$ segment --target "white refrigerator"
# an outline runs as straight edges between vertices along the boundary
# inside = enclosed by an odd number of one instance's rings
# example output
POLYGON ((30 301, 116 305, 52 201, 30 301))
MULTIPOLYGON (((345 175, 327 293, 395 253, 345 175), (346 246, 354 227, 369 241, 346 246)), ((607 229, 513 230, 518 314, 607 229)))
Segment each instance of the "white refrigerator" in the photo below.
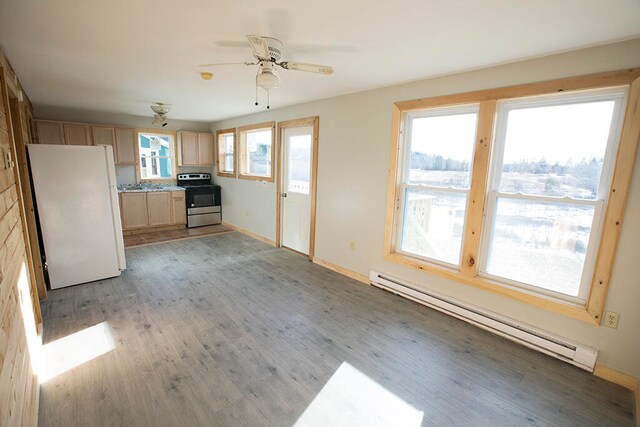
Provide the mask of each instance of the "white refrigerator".
POLYGON ((117 276, 126 268, 124 248, 112 146, 28 145, 29 160, 50 285, 54 289, 117 276))

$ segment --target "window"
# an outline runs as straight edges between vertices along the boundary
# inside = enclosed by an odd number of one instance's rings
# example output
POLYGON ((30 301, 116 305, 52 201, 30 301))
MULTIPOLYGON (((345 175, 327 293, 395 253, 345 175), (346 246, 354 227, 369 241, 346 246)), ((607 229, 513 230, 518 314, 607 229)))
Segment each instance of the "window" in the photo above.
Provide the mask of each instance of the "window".
POLYGON ((602 316, 633 167, 639 130, 631 124, 640 120, 640 110, 628 107, 640 98, 640 69, 632 69, 603 74, 394 103, 392 148, 391 152, 384 251, 385 258, 582 320, 599 324, 602 316))
POLYGON ((217 156, 217 175, 219 176, 236 177, 235 144, 235 129, 227 129, 225 130, 220 130, 216 132, 217 156))
POLYGON ((273 150, 274 144, 274 130, 275 122, 269 122, 256 125, 242 127, 238 129, 240 141, 239 152, 239 177, 245 179, 253 179, 258 180, 273 181, 274 154, 273 150))
POLYGON ((585 304, 588 295, 601 226, 602 213, 608 195, 614 150, 619 128, 621 105, 625 95, 623 90, 606 91, 597 93, 555 95, 538 99, 528 99, 500 102, 497 113, 497 127, 493 158, 492 182, 486 218, 483 260, 480 269, 483 274, 511 284, 568 301, 585 304))
POLYGON ((408 114, 406 120, 403 166, 401 217, 399 235, 399 247, 400 251, 439 263, 456 267, 460 264, 463 231, 470 180, 470 172, 476 129, 478 105, 461 107, 432 109, 408 114))
POLYGON ((138 135, 138 144, 140 179, 145 180, 170 180, 175 178, 174 153, 174 139, 173 135, 141 132, 138 135))

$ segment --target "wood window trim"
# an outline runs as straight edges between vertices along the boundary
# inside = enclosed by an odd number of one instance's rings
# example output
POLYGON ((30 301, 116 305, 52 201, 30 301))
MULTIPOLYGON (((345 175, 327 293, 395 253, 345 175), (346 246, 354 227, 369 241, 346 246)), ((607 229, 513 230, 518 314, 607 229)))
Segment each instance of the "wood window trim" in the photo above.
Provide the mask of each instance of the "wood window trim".
POLYGON ((387 194, 384 246, 384 259, 482 289, 595 325, 600 325, 605 305, 610 280, 640 137, 640 68, 635 68, 590 75, 428 98, 397 102, 392 107, 392 126, 387 194), (493 140, 493 126, 498 101, 508 99, 570 91, 595 89, 625 85, 628 89, 626 106, 601 235, 589 296, 585 307, 579 307, 533 295, 524 291, 506 287, 500 283, 478 276, 478 257, 482 232, 491 148, 493 140), (480 102, 480 108, 468 208, 466 218, 467 224, 463 238, 463 254, 460 271, 451 270, 394 252, 394 225, 399 207, 400 195, 397 191, 400 175, 398 162, 402 145, 403 122, 408 112, 430 108, 480 102))
POLYGON ((237 177, 240 179, 260 181, 274 182, 275 178, 274 176, 275 156, 275 144, 276 122, 274 121, 260 123, 244 126, 237 128, 238 143, 235 145, 238 149, 238 155, 236 156, 237 172, 237 177), (271 161, 270 176, 260 176, 243 173, 242 159, 244 155, 244 151, 242 134, 250 131, 262 129, 267 129, 271 127, 271 161))
POLYGON ((235 178, 237 175, 237 168, 238 164, 237 159, 237 135, 236 128, 230 128, 228 129, 217 130, 215 133, 216 159, 217 176, 232 178, 235 178), (220 135, 226 135, 231 133, 233 136, 233 173, 226 172, 222 171, 222 166, 224 161, 222 145, 220 139, 220 135))
POLYGON ((177 148, 177 131, 171 131, 146 128, 135 128, 135 135, 136 138, 134 147, 135 151, 135 158, 137 159, 135 168, 136 178, 136 182, 139 183, 143 180, 141 177, 139 148, 140 140, 140 134, 142 133, 167 135, 172 136, 173 146, 172 166, 173 166, 171 178, 163 179, 143 179, 145 181, 153 183, 175 183, 178 169, 177 148))
POLYGON ((311 198, 310 215, 310 240, 308 257, 311 262, 314 259, 315 247, 317 196, 318 149, 319 137, 319 116, 314 116, 305 118, 278 122, 277 128, 278 140, 278 161, 276 185, 276 247, 282 247, 281 236, 282 219, 281 218, 281 205, 280 194, 282 193, 283 179, 283 145, 284 129, 297 127, 312 126, 313 131, 311 177, 310 198, 311 198))

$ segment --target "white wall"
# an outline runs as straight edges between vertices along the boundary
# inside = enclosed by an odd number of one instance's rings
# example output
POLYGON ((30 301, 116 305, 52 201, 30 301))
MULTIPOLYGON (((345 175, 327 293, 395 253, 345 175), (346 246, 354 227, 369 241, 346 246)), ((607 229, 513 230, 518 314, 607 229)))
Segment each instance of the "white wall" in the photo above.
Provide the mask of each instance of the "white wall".
MULTIPOLYGON (((383 260, 383 248, 387 178, 391 129, 391 107, 393 102, 567 77, 640 66, 640 39, 567 53, 532 60, 436 78, 323 100, 213 123, 212 130, 220 129, 271 120, 279 121, 316 115, 320 116, 318 196, 316 256, 365 275, 371 268, 387 272, 429 288, 600 349, 599 363, 640 378, 640 281, 634 266, 640 247, 640 159, 636 163, 630 195, 606 308, 620 313, 620 324, 617 330, 594 326, 481 290, 383 260), (349 250, 350 240, 356 241, 356 251, 349 250)), ((223 215, 225 220, 271 239, 275 239, 275 184, 216 177, 223 190, 223 215)), ((278 97, 275 91, 272 105, 277 106, 278 97)), ((310 83, 321 76, 309 76, 310 83)))
MULTIPOLYGON (((73 109, 49 106, 34 105, 35 118, 46 120, 54 120, 85 123, 92 124, 100 124, 139 128, 155 128, 152 124, 152 113, 150 109, 149 117, 73 109)), ((169 118, 167 127, 158 129, 177 131, 181 130, 199 132, 209 132, 209 124, 205 122, 199 122, 176 120, 169 118)), ((121 184, 131 184, 136 182, 135 166, 116 166, 117 183, 121 184)), ((177 173, 186 172, 199 172, 212 173, 211 168, 195 167, 178 167, 177 173)))

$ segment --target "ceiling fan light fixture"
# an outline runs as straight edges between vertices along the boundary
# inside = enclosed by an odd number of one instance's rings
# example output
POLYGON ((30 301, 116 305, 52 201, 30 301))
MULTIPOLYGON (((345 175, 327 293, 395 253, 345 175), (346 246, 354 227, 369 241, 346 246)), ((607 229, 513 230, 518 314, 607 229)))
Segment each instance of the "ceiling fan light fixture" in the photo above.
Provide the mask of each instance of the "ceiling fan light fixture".
POLYGON ((161 102, 157 102, 150 106, 150 107, 155 114, 160 115, 166 115, 170 110, 170 106, 165 104, 161 102))
POLYGON ((272 89, 277 88, 280 81, 280 79, 277 74, 273 71, 269 70, 265 70, 256 76, 256 85, 261 88, 268 91, 272 89))

